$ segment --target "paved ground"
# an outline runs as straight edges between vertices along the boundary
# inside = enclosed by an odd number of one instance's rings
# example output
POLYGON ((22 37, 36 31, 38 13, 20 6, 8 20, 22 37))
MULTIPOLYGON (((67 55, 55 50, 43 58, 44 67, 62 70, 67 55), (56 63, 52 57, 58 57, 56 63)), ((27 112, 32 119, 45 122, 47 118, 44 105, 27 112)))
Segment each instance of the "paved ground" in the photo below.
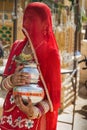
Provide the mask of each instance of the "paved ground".
POLYGON ((73 117, 72 119, 73 115, 72 117, 73 111, 73 105, 71 105, 65 109, 64 110, 60 115, 59 113, 58 121, 57 130, 87 130, 87 94, 85 97, 80 95, 80 93, 76 100, 75 110, 74 117, 74 121, 73 126, 72 128, 72 123, 73 117), (71 124, 66 124, 69 123, 71 124), (63 123, 64 122, 66 123, 63 123))

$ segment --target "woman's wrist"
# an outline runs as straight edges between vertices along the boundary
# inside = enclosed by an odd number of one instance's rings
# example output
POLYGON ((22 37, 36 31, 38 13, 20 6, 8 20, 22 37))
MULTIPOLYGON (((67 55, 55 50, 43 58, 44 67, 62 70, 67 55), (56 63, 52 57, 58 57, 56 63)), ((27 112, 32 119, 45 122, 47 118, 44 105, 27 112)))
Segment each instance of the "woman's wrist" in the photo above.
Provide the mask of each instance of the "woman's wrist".
POLYGON ((14 79, 14 74, 13 74, 11 75, 10 76, 10 81, 12 85, 13 86, 14 86, 13 77, 14 79))
POLYGON ((29 113, 28 118, 30 119, 34 119, 39 118, 50 110, 49 104, 47 100, 44 100, 34 106, 33 107, 33 114, 31 116, 29 113))
POLYGON ((35 118, 39 118, 41 116, 41 112, 39 108, 35 106, 33 107, 34 113, 33 114, 35 118))
POLYGON ((41 112, 42 115, 46 113, 50 110, 50 108, 48 100, 44 100, 40 102, 36 105, 41 112))
POLYGON ((4 79, 3 78, 2 84, 2 88, 6 90, 6 91, 11 90, 14 86, 12 82, 11 83, 11 79, 12 75, 9 75, 9 76, 4 79))
POLYGON ((35 119, 40 117, 41 116, 41 112, 39 108, 35 106, 33 106, 33 112, 32 116, 29 112, 28 117, 30 119, 35 119))

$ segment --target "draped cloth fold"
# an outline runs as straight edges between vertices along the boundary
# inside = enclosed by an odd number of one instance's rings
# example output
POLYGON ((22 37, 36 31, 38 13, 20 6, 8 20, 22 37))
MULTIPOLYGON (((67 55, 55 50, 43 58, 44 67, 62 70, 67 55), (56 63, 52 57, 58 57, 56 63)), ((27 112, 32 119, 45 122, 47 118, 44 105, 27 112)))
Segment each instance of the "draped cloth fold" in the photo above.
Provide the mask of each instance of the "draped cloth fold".
MULTIPOLYGON (((24 46, 26 45, 27 41, 29 41, 29 43, 31 39, 31 44, 33 47, 37 61, 38 61, 39 68, 41 72, 43 78, 46 85, 46 89, 45 89, 50 106, 52 109, 52 110, 48 112, 39 119, 36 119, 35 121, 37 125, 29 130, 56 130, 58 113, 58 109, 60 106, 61 87, 60 65, 60 58, 58 46, 56 42, 55 37, 53 33, 52 27, 52 23, 51 16, 52 16, 50 8, 45 4, 40 2, 32 2, 34 3, 30 3, 26 8, 24 12, 23 21, 23 32, 25 36, 25 39, 23 40, 17 41, 13 44, 8 60, 4 73, 4 76, 7 76, 14 73, 16 68, 15 57, 16 56, 20 54, 24 46)), ((12 90, 10 93, 9 91, 5 101, 4 106, 3 114, 6 115, 5 110, 10 108, 11 106, 12 108, 12 104, 8 103, 9 93, 11 96, 12 92, 12 90)), ((25 114, 19 111, 19 114, 22 114, 24 119, 25 117, 27 118, 25 114)), ((43 87, 44 89, 44 84, 41 79, 40 83, 43 87)), ((13 114, 13 111, 9 113, 13 114)), ((19 129, 17 130, 21 130, 23 129, 19 129)))

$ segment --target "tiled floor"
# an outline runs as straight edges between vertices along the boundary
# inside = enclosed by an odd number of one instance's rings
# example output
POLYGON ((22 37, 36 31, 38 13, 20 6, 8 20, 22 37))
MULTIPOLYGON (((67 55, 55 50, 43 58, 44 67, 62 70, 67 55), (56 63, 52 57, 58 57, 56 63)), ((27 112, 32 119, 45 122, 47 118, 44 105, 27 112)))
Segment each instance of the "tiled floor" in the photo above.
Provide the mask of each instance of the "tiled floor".
POLYGON ((86 108, 86 111, 83 111, 82 109, 85 105, 86 107, 87 108, 87 98, 83 99, 83 98, 78 96, 76 102, 75 108, 74 119, 74 123, 72 128, 72 124, 71 126, 72 122, 72 119, 73 115, 72 117, 73 111, 73 105, 71 105, 64 110, 60 115, 59 113, 57 128, 57 130, 87 130, 87 110, 86 108), (71 123, 71 124, 67 124, 66 122, 71 123), (64 122, 66 123, 63 123, 64 122))

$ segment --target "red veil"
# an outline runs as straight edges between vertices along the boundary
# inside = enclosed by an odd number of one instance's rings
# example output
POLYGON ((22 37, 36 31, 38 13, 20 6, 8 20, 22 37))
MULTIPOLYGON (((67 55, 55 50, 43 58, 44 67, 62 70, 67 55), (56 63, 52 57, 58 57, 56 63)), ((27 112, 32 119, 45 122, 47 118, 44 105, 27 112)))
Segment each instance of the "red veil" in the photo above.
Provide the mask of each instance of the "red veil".
MULTIPOLYGON (((38 2, 33 2, 28 5, 25 10, 23 20, 23 31, 26 37, 23 41, 16 41, 13 46, 9 57, 9 61, 7 63, 6 68, 4 72, 4 75, 8 75, 13 73, 15 71, 16 65, 14 61, 15 55, 19 55, 24 46, 29 39, 30 42, 30 39, 33 46, 39 66, 40 69, 44 80, 46 84, 47 93, 46 93, 50 98, 52 104, 53 110, 48 112, 45 116, 42 116, 45 118, 41 118, 41 121, 40 121, 37 129, 40 130, 52 130, 56 130, 57 121, 58 113, 58 109, 60 105, 61 82, 60 69, 60 59, 58 47, 53 33, 52 26, 51 16, 51 12, 49 8, 46 4, 38 2), (46 129, 45 128, 43 129, 43 125, 45 126, 46 123, 46 129), (43 120, 46 119, 45 121, 43 120)), ((43 83, 41 81, 41 85, 44 87, 43 83)), ((7 107, 9 108, 9 104, 7 107)))
POLYGON ((30 37, 32 43, 38 60, 40 69, 42 73, 43 77, 47 87, 48 93, 50 96, 51 101, 53 106, 53 111, 46 114, 46 130, 56 130, 56 126, 58 113, 58 109, 60 105, 60 90, 61 86, 60 69, 60 60, 58 48, 53 32, 52 28, 51 13, 50 9, 49 8, 46 4, 37 2, 36 2, 29 4, 25 10, 23 20, 23 30, 26 36, 29 37, 30 37))

